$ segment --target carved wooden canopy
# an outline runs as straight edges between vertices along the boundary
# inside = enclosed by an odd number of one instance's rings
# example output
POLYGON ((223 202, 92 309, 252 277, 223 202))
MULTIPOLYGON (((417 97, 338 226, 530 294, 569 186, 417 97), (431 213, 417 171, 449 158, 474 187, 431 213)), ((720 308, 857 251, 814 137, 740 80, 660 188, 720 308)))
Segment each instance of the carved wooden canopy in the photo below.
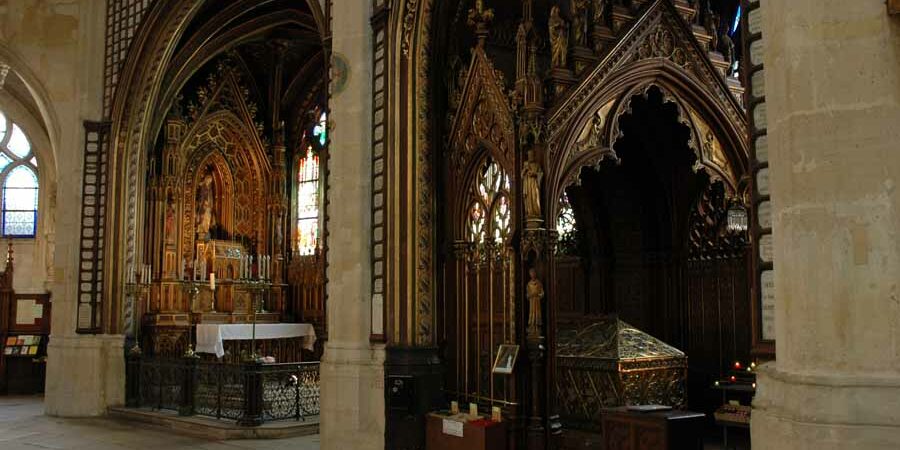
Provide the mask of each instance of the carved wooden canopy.
MULTIPOLYGON (((707 53, 694 38, 691 29, 669 0, 656 0, 606 54, 571 88, 561 97, 548 114, 546 124, 549 152, 547 163, 548 179, 556 183, 545 188, 548 201, 558 199, 564 188, 576 182, 582 167, 595 165, 605 158, 617 159, 613 147, 620 134, 618 119, 629 110, 631 97, 645 94, 654 86, 662 91, 666 101, 676 105, 680 119, 691 131, 690 145, 699 159, 695 170, 705 170, 713 179, 722 180, 733 194, 738 194, 748 167, 748 151, 746 141, 748 128, 744 110, 710 60, 707 53)), ((557 201, 549 201, 548 217, 555 217, 557 201)))
POLYGON ((471 61, 463 83, 457 111, 453 116, 448 152, 451 173, 452 173, 450 192, 461 194, 452 199, 454 211, 461 212, 468 206, 462 193, 473 183, 477 172, 485 157, 490 156, 508 173, 513 173, 516 147, 514 121, 510 96, 504 85, 502 73, 496 70, 480 44, 473 49, 471 61))

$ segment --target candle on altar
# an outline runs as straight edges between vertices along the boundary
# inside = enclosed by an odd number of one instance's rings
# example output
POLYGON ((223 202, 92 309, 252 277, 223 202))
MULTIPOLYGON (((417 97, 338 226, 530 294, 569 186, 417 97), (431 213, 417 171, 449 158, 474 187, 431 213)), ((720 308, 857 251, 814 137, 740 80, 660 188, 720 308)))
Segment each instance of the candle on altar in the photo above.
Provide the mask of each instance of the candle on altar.
POLYGON ((211 290, 215 290, 215 274, 214 272, 210 272, 209 277, 210 288, 211 290))

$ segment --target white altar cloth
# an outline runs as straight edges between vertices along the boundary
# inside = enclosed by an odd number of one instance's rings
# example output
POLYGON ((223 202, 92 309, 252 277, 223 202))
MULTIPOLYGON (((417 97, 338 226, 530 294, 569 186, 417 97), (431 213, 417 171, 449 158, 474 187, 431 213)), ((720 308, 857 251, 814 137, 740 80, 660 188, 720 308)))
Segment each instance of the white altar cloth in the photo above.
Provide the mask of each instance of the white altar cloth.
MULTIPOLYGON (((253 324, 197 324, 197 340, 196 351, 202 353, 212 353, 220 358, 225 355, 223 340, 251 340, 253 332, 253 324)), ((299 337, 303 337, 303 347, 308 350, 313 350, 316 337, 313 325, 305 323, 268 323, 264 324, 256 324, 256 339, 261 340, 299 337)))

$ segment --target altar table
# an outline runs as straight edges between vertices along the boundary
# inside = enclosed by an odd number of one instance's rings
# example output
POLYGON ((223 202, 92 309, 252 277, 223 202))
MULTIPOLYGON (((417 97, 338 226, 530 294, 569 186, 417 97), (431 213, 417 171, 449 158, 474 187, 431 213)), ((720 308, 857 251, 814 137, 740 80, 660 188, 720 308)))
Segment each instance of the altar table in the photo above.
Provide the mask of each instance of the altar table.
MULTIPOLYGON (((196 351, 202 353, 212 353, 221 358, 225 353, 223 340, 251 340, 253 332, 253 324, 198 324, 196 329, 197 337, 196 351)), ((265 324, 256 324, 256 339, 259 340, 303 337, 303 347, 307 350, 313 350, 316 339, 315 331, 311 324, 303 323, 282 323, 274 324, 269 323, 265 324)))

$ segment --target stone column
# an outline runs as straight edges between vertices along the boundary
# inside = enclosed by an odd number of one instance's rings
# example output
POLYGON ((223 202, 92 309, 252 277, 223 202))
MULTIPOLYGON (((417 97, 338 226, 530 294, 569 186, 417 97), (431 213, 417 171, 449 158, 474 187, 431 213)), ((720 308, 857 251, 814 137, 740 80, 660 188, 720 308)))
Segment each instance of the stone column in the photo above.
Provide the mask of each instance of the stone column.
POLYGON ((777 361, 761 367, 751 426, 754 448, 770 450, 894 449, 900 447, 900 291, 900 195, 897 190, 900 158, 900 19, 888 16, 883 0, 828 1, 812 0, 768 0, 763 3, 768 119, 772 188, 776 211, 774 216, 777 361))
POLYGON ((83 153, 85 138, 83 120, 99 120, 102 116, 103 80, 106 4, 102 2, 83 0, 69 2, 55 1, 39 3, 17 0, 8 2, 8 10, 26 13, 6 16, 0 22, 4 37, 17 36, 4 43, 23 58, 24 67, 13 68, 31 73, 27 83, 40 107, 53 148, 57 173, 57 186, 54 216, 57 230, 51 291, 53 305, 45 387, 45 410, 47 414, 59 416, 93 416, 105 414, 109 406, 124 404, 124 337, 120 335, 75 335, 78 282, 83 153))
POLYGON ((325 347, 321 370, 321 445, 323 449, 382 449, 385 443, 384 372, 384 348, 370 343, 371 267, 371 145, 372 51, 370 17, 370 2, 355 0, 334 0, 332 51, 348 61, 346 85, 339 89, 332 88, 333 96, 330 101, 331 151, 328 163, 328 222, 327 312, 329 340, 325 347))

